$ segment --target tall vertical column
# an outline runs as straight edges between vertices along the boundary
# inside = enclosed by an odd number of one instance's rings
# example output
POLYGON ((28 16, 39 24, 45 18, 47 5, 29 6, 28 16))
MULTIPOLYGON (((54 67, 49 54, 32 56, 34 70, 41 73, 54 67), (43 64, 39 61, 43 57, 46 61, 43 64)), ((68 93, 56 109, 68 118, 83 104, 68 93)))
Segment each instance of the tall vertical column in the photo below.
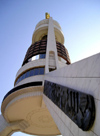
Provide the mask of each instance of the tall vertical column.
POLYGON ((58 58, 56 44, 55 35, 53 21, 52 17, 50 17, 49 20, 48 31, 47 44, 46 57, 46 62, 45 73, 48 73, 49 71, 49 58, 50 52, 53 52, 54 54, 55 64, 55 68, 58 69, 58 58))
POLYGON ((6 121, 2 115, 0 115, 0 136, 8 136, 11 132, 12 131, 10 127, 10 124, 6 122, 6 121))

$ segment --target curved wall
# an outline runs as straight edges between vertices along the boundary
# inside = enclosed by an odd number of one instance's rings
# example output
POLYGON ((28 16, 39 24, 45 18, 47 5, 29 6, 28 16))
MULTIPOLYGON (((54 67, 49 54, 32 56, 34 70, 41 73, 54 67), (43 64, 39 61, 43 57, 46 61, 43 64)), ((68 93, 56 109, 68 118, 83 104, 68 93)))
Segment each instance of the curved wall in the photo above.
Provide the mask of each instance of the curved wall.
POLYGON ((40 54, 45 54, 46 52, 46 47, 47 41, 45 40, 41 40, 37 42, 36 42, 29 47, 26 53, 22 66, 29 61, 27 60, 29 59, 33 56, 40 54))
POLYGON ((37 67, 39 68, 35 68, 28 70, 19 76, 15 82, 15 84, 19 84, 18 83, 26 78, 33 76, 40 75, 44 75, 44 71, 45 71, 44 67, 37 67))
MULTIPOLYGON (((42 25, 44 25, 49 24, 49 20, 47 19, 43 19, 45 20, 41 20, 36 26, 35 29, 36 29, 42 25)), ((53 20, 53 24, 61 30, 61 27, 57 21, 53 20)))
POLYGON ((70 58, 68 52, 68 51, 64 46, 64 45, 56 41, 57 50, 58 54, 58 56, 63 58, 63 59, 67 61, 67 64, 70 64, 71 63, 70 58))
POLYGON ((14 86, 15 87, 28 83, 34 82, 38 82, 41 81, 43 85, 44 77, 44 75, 37 75, 35 76, 31 76, 24 79, 14 86))
POLYGON ((41 67, 45 66, 45 59, 40 59, 32 61, 31 61, 22 66, 18 71, 16 75, 16 79, 15 80, 17 79, 19 75, 20 75, 28 70, 29 70, 36 67, 41 67))
MULTIPOLYGON (((28 62, 28 58, 29 59, 34 56, 40 54, 45 54, 46 52, 47 40, 41 40, 37 42, 36 42, 29 47, 26 53, 22 66, 28 62)), ((68 65, 69 64, 71 63, 67 49, 64 47, 64 45, 58 42, 56 42, 57 49, 58 55, 59 56, 66 60, 68 65)))

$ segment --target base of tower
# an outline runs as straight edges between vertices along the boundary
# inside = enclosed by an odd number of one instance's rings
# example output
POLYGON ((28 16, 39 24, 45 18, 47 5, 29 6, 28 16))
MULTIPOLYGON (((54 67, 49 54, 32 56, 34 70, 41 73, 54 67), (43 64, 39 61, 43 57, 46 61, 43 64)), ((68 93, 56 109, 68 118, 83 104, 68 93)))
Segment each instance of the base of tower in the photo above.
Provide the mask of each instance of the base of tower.
POLYGON ((60 134, 60 133, 56 125, 47 108, 43 100, 43 86, 36 86, 34 87, 29 87, 22 89, 19 90, 13 93, 4 99, 2 106, 2 111, 3 115, 7 121, 8 122, 10 123, 22 120, 24 120, 30 125, 22 131, 22 132, 34 135, 56 135, 60 134))

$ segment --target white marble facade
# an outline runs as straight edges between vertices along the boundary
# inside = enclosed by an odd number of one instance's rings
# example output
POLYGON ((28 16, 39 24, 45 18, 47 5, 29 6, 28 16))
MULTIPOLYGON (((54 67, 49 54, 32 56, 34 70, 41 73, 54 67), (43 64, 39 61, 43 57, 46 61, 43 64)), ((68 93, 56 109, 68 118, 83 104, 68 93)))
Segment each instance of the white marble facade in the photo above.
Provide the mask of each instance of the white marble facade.
MULTIPOLYGON (((43 66, 45 68, 45 72, 44 75, 38 75, 33 77, 29 77, 19 82, 15 87, 28 83, 37 81, 41 81, 42 83, 42 88, 43 86, 44 80, 47 80, 64 86, 78 90, 85 93, 90 94, 94 97, 95 102, 96 112, 94 124, 92 128, 88 131, 83 131, 72 121, 50 100, 43 94, 43 88, 41 94, 41 98, 43 95, 43 99, 46 105, 56 124, 60 132, 63 136, 100 136, 100 53, 79 61, 72 64, 68 65, 60 61, 59 60, 57 52, 56 44, 56 40, 55 39, 62 44, 64 43, 64 37, 59 24, 50 17, 48 20, 46 19, 43 20, 38 23, 33 34, 32 43, 32 44, 35 42, 40 40, 44 35, 48 35, 47 42, 46 58, 44 59, 31 61, 21 67, 17 73, 15 81, 16 83, 16 80, 21 74, 30 69, 35 67, 39 67, 43 66), (49 72, 49 68, 52 68, 53 66, 56 70, 49 72), (54 56, 49 56, 54 53, 54 56)), ((0 117, 0 136, 9 136, 15 131, 20 130, 18 131, 22 131, 25 129, 30 125, 25 122, 26 121, 15 122, 12 124, 7 122, 1 114, 0 117)), ((21 99, 20 94, 22 95, 22 94, 26 93, 24 88, 24 91, 22 91, 18 94, 20 99, 21 99)), ((8 98, 10 103, 11 100, 8 98)), ((43 101, 41 105, 43 106, 43 101)), ((27 87, 26 91, 28 91, 27 87)), ((15 91, 14 93, 11 93, 14 95, 15 91)), ((12 95, 12 99, 14 99, 13 97, 12 95)), ((16 97, 17 100, 17 96, 13 96, 16 97)), ((31 91, 33 91, 32 88, 31 91)))
POLYGON ((52 72, 45 75, 45 80, 51 81, 52 82, 57 83, 61 85, 75 89, 85 93, 90 94, 94 97, 95 102, 96 112, 94 124, 91 130, 84 132, 86 131, 83 131, 76 126, 75 123, 70 120, 56 105, 54 105, 52 101, 48 99, 45 95, 43 97, 46 104, 49 110, 57 125, 60 131, 63 136, 100 136, 100 53, 90 57, 77 62, 52 72))

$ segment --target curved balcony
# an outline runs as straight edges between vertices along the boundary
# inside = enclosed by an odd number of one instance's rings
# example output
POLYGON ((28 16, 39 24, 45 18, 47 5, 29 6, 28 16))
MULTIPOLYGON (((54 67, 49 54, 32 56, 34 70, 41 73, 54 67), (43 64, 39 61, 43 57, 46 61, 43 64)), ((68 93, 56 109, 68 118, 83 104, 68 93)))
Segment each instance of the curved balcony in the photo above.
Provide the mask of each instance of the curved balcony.
MULTIPOLYGON (((40 21, 35 28, 35 30, 32 37, 32 44, 33 44, 38 41, 41 40, 41 39, 44 35, 48 35, 48 28, 49 20, 47 19, 43 19, 45 20, 40 21)), ((55 34, 56 40, 63 44, 64 44, 64 36, 62 32, 61 28, 58 22, 54 20, 53 21, 55 34)))
POLYGON ((44 79, 41 79, 41 75, 44 75, 44 67, 37 67, 39 68, 34 68, 25 72, 18 77, 15 81, 15 86, 18 85, 20 84, 18 83, 22 84, 26 83, 40 80, 40 81, 44 79), (34 77, 35 77, 35 78, 34 79, 34 77))
MULTIPOLYGON (((43 25, 47 25, 49 23, 49 19, 46 19, 42 20, 36 25, 35 29, 37 29, 39 27, 43 25)), ((61 28, 58 22, 54 20, 53 19, 53 24, 61 30, 61 28)))
MULTIPOLYGON (((22 66, 26 64, 27 62, 28 64, 28 60, 32 57, 39 54, 46 54, 46 50, 47 42, 46 40, 42 40, 37 42, 36 42, 29 47, 25 56, 22 66)), ((57 41, 56 44, 57 48, 58 56, 64 58, 62 59, 66 60, 66 63, 69 64, 71 63, 69 55, 67 50, 64 46, 64 45, 57 41)))
POLYGON ((21 67, 18 71, 16 75, 16 79, 15 80, 22 74, 31 69, 34 68, 40 67, 44 67, 45 65, 45 59, 37 59, 39 60, 34 60, 27 63, 21 67))

